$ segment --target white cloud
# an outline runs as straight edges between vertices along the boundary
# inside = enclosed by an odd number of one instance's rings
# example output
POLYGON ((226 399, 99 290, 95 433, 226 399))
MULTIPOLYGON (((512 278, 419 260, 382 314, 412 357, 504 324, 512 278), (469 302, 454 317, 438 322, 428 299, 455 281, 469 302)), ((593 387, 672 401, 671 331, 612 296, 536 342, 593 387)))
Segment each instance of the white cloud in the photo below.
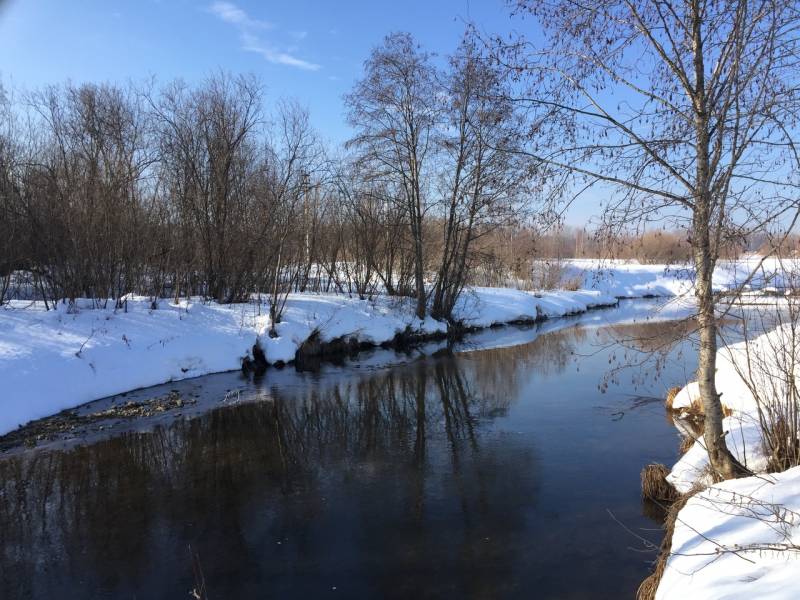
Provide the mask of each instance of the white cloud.
POLYGON ((320 70, 321 66, 317 64, 298 58, 290 53, 281 51, 267 44, 256 37, 246 33, 242 34, 243 49, 247 51, 256 53, 261 55, 268 61, 274 64, 279 64, 312 71, 320 70))
POLYGON ((223 1, 216 1, 209 7, 209 11, 225 22, 241 27, 260 29, 270 29, 274 26, 266 21, 251 18, 245 11, 231 2, 223 1))
MULTIPOLYGON (((221 20, 237 28, 239 32, 243 50, 259 54, 270 63, 288 66, 313 71, 319 70, 322 66, 300 58, 294 55, 295 47, 281 49, 261 38, 255 32, 259 30, 274 29, 273 25, 266 21, 252 18, 242 9, 231 2, 223 1, 216 1, 209 7, 209 11, 221 20)), ((304 31, 293 31, 288 34, 297 41, 303 40, 308 34, 304 31)))

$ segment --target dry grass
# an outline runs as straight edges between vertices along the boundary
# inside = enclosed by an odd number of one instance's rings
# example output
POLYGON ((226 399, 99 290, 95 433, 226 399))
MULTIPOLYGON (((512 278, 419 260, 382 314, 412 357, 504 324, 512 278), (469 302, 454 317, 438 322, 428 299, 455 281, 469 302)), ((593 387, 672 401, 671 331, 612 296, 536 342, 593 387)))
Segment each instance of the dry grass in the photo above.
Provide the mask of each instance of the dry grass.
MULTIPOLYGON (((704 409, 701 400, 695 399, 688 408, 680 409, 688 414, 690 418, 699 419, 704 419, 704 409)), ((732 409, 723 403, 721 405, 724 418, 725 417, 730 417, 733 413, 732 409)))
MULTIPOLYGON (((663 464, 649 464, 641 472, 642 496, 666 510, 666 516, 664 520, 664 536, 651 574, 641 582, 636 594, 636 600, 654 600, 670 554, 677 515, 687 502, 700 488, 696 488, 681 496, 666 480, 669 470, 663 464)), ((702 403, 697 399, 687 408, 680 408, 682 419, 691 429, 696 431, 698 436, 702 434, 702 425, 704 418, 702 403)), ((675 387, 668 391, 665 403, 667 409, 670 413, 677 412, 673 407, 674 399, 681 388, 675 387)), ((686 434, 682 437, 679 449, 681 454, 685 454, 694 444, 696 438, 686 434)), ((723 414, 730 417, 732 410, 723 404, 723 414)))
POLYGON ((646 465, 641 474, 641 492, 643 498, 652 501, 662 503, 670 503, 674 501, 680 496, 672 485, 667 482, 666 477, 669 473, 669 469, 663 464, 656 463, 646 465))
POLYGON ((682 456, 693 446, 695 442, 695 438, 687 435, 682 437, 680 442, 679 451, 682 456))
POLYGON ((702 404, 699 400, 695 400, 687 407, 683 407, 679 409, 681 418, 697 422, 702 422, 704 419, 704 409, 702 404))
MULTIPOLYGON (((675 398, 682 388, 674 387, 668 390, 665 401, 666 410, 673 412, 680 412, 686 418, 696 420, 702 420, 704 417, 704 410, 702 402, 699 398, 694 399, 688 407, 682 407, 677 409, 672 406, 675 398)), ((733 414, 733 410, 722 402, 723 417, 728 417, 733 414)))
POLYGON ((674 399, 682 388, 680 387, 673 387, 668 390, 666 397, 665 403, 667 410, 673 410, 673 406, 672 406, 674 399))
POLYGON ((797 434, 797 419, 788 420, 781 414, 774 422, 762 423, 762 436, 769 442, 766 449, 772 449, 768 461, 768 472, 774 473, 781 472, 800 465, 800 441, 797 434))
POLYGON ((667 560, 671 552, 672 540, 678 513, 685 506, 687 501, 699 490, 693 490, 685 494, 678 497, 668 509, 664 525, 664 537, 662 541, 658 556, 655 561, 653 571, 640 585, 637 591, 636 600, 654 600, 657 589, 666 567, 667 560))

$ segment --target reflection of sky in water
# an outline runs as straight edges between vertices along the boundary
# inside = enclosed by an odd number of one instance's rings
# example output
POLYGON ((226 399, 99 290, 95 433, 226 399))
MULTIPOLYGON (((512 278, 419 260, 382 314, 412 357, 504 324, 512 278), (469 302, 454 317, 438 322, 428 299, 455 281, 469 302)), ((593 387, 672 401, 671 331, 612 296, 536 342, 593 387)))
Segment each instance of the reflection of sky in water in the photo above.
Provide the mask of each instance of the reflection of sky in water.
MULTIPOLYGON (((327 367, 317 374, 271 370, 256 384, 230 373, 164 387, 199 393, 199 414, 190 419, 150 423, 147 428, 65 451, 42 451, 12 456, 0 462, 0 598, 185 597, 194 582, 189 546, 198 553, 211 598, 258 597, 445 597, 536 597, 630 598, 653 557, 629 550, 636 542, 607 512, 632 529, 656 526, 641 513, 637 475, 646 461, 674 461, 678 440, 659 403, 637 403, 638 396, 662 396, 668 386, 683 382, 693 355, 689 345, 661 357, 661 378, 653 383, 623 370, 605 395, 598 390, 617 354, 638 351, 612 342, 619 335, 656 340, 675 333, 673 327, 655 323, 609 329, 569 327, 547 333, 550 322, 526 329, 505 328, 485 332, 486 340, 530 339, 528 344, 419 359, 417 351, 390 367, 373 355, 356 367, 327 367), (220 402, 230 388, 239 388, 238 401, 220 402)), ((588 316, 562 322, 601 324, 588 316)), ((469 339, 480 346, 483 333, 469 339)))

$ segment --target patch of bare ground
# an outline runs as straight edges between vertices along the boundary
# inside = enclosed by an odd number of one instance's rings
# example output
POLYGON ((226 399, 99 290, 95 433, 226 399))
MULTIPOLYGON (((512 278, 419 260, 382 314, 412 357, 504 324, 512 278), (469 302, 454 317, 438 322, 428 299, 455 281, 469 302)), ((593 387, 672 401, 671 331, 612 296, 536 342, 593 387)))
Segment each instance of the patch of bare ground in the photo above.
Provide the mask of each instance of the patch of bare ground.
POLYGON ((179 392, 173 390, 165 395, 142 401, 129 401, 92 413, 82 414, 76 409, 70 409, 29 423, 5 435, 0 437, 0 452, 23 446, 34 447, 41 442, 51 441, 90 426, 98 425, 101 430, 105 428, 104 423, 111 421, 128 420, 145 418, 170 411, 174 411, 195 403, 195 399, 183 397, 179 392))

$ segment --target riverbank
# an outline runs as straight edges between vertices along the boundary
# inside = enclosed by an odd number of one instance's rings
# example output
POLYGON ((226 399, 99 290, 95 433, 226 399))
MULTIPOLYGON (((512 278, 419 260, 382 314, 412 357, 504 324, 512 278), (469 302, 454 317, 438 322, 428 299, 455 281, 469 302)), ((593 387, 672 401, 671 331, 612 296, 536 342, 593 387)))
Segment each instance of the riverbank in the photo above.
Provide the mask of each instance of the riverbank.
MULTIPOLYGON (((698 439, 673 467, 667 479, 680 493, 691 495, 677 515, 664 571, 655 598, 660 599, 685 598, 800 598, 800 580, 797 576, 800 556, 800 467, 788 468, 795 461, 781 462, 786 453, 775 446, 782 441, 791 443, 797 434, 798 402, 796 378, 800 373, 797 357, 800 344, 791 324, 785 324, 746 343, 733 344, 718 351, 716 383, 726 415, 723 424, 729 449, 754 475, 750 477, 712 484, 708 468, 708 458, 702 439, 698 439)), ((697 384, 692 382, 673 399, 672 407, 678 414, 690 412, 700 396, 697 384)))
MULTIPOLYGON (((162 299, 153 310, 150 299, 131 297, 117 310, 111 301, 105 309, 87 301, 78 301, 72 311, 63 303, 48 311, 42 303, 14 302, 0 309, 0 379, 3 391, 0 436, 26 423, 98 399, 153 385, 242 368, 243 362, 254 360, 257 353, 269 365, 293 363, 300 348, 312 337, 326 345, 341 339, 359 347, 388 346, 448 335, 448 323, 429 318, 418 320, 408 299, 379 296, 370 301, 335 294, 292 294, 288 297, 282 319, 271 336, 268 305, 257 303, 223 305, 184 300, 176 304, 162 299)), ((593 308, 616 305, 616 299, 597 291, 555 291, 535 293, 495 288, 470 288, 462 295, 455 312, 461 328, 480 329, 509 323, 532 322, 583 313, 593 308)))
MULTIPOLYGON (((615 305, 618 298, 685 297, 692 291, 691 269, 626 261, 573 260, 565 262, 564 281, 583 288, 576 291, 557 290, 529 292, 506 288, 471 287, 464 291, 454 311, 457 328, 431 318, 416 319, 409 299, 381 296, 365 301, 342 294, 290 294, 281 319, 270 336, 269 307, 263 302, 221 305, 196 300, 158 301, 155 311, 149 298, 130 297, 120 310, 111 301, 102 309, 93 301, 78 301, 72 313, 63 303, 48 311, 41 302, 13 301, 0 308, 0 380, 3 384, 0 436, 27 422, 100 398, 158 384, 241 368, 243 364, 284 365, 295 361, 301 347, 305 356, 383 346, 401 347, 458 333, 512 323, 531 322, 578 314, 597 307, 615 305)), ((741 282, 754 266, 756 259, 722 263, 715 273, 715 286, 722 291, 741 282)), ((765 263, 762 273, 750 283, 753 288, 780 284, 775 264, 765 263)))

